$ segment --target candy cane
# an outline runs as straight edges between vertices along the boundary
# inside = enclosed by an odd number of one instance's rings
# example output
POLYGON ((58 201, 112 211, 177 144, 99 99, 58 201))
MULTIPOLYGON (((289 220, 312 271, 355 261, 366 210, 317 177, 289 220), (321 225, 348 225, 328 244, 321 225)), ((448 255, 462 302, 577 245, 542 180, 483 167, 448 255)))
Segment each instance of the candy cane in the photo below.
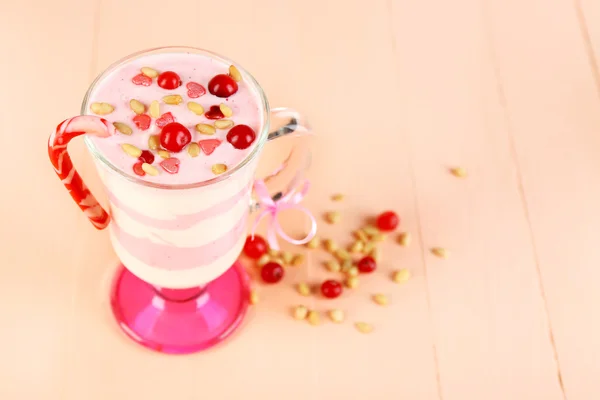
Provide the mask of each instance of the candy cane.
POLYGON ((95 135, 101 137, 108 137, 115 134, 115 127, 105 119, 93 116, 78 116, 66 120, 59 124, 54 133, 50 135, 48 143, 48 152, 50 160, 57 174, 74 200, 90 220, 93 225, 98 229, 103 229, 107 227, 110 220, 108 213, 103 209, 96 199, 91 193, 75 169, 73 165, 67 149, 68 144, 73 138, 85 134, 95 135))

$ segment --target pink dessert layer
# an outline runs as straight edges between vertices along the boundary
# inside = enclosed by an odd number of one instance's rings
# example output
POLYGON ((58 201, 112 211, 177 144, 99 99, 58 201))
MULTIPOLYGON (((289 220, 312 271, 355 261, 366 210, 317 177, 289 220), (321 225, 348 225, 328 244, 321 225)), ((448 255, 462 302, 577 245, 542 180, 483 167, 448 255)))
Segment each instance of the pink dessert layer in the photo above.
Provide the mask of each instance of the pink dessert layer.
POLYGON ((255 88, 244 80, 237 82, 238 88, 237 92, 227 98, 217 97, 209 92, 209 81, 218 74, 228 74, 230 65, 206 55, 190 53, 169 53, 146 55, 119 66, 104 77, 93 89, 88 102, 88 114, 101 116, 111 122, 126 124, 132 131, 131 136, 121 133, 106 139, 95 137, 91 138, 98 151, 112 164, 126 173, 148 181, 165 184, 190 184, 209 180, 217 176, 212 167, 216 164, 223 164, 230 170, 247 158, 258 142, 263 122, 260 96, 255 88), (179 167, 177 173, 170 173, 160 165, 163 160, 156 150, 149 149, 149 138, 153 135, 160 135, 161 127, 157 126, 157 122, 165 113, 171 113, 175 121, 184 125, 191 134, 191 143, 200 143, 200 154, 193 158, 188 152, 189 144, 179 152, 171 152, 170 156, 179 160, 179 167), (196 124, 215 125, 215 120, 207 118, 205 114, 213 106, 218 106, 225 103, 233 112, 233 116, 223 118, 234 122, 234 126, 242 124, 251 127, 257 135, 254 141, 247 149, 236 149, 227 140, 227 133, 232 128, 216 129, 216 133, 209 135, 196 131, 196 124), (134 77, 140 75, 143 67, 148 67, 158 72, 173 71, 181 78, 181 86, 171 90, 165 89, 159 86, 156 78, 142 77, 149 86, 134 83, 134 77), (122 144, 130 144, 142 150, 151 150, 155 159, 152 164, 159 173, 155 176, 147 173, 141 176, 134 171, 134 165, 140 161, 127 153, 122 149, 122 144), (144 114, 151 119, 148 129, 141 129, 134 120, 136 114, 132 109, 129 101, 136 99, 145 106, 144 114), (91 108, 93 103, 106 103, 113 107, 113 111, 107 114, 93 112, 91 108), (199 84, 206 89, 206 93, 200 96, 189 92, 188 85, 190 81, 199 84), (189 101, 202 105, 205 113, 199 116, 188 108, 189 101), (164 97, 170 95, 181 95, 182 102, 178 105, 166 103, 164 97), (149 107, 154 100, 159 102, 159 117, 152 117, 149 107), (217 147, 211 152, 212 148, 218 143, 217 147))

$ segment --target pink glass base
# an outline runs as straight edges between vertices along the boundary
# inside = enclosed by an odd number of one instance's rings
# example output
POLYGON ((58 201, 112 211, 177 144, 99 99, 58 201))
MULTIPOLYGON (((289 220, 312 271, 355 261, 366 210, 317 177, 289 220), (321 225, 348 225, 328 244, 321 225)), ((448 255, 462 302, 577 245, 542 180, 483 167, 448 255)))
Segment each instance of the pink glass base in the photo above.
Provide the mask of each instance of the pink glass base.
POLYGON ((153 286, 138 278, 121 265, 111 293, 111 303, 114 314, 120 326, 130 338, 149 348, 163 353, 180 354, 193 353, 210 347, 222 341, 236 329, 244 317, 248 305, 249 291, 249 278, 242 265, 237 261, 228 271, 204 287, 187 289, 166 289, 153 286))

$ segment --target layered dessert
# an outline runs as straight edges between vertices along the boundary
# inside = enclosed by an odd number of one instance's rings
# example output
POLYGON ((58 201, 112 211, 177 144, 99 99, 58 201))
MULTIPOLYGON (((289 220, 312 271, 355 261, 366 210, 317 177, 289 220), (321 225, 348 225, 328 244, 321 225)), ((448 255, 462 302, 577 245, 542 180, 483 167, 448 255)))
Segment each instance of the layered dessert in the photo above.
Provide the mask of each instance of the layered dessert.
POLYGON ((154 285, 170 288, 186 288, 205 284, 225 272, 239 256, 245 240, 248 210, 256 160, 251 154, 261 142, 260 135, 265 123, 265 108, 258 87, 235 66, 207 54, 181 52, 144 55, 118 65, 104 74, 91 90, 84 105, 87 114, 102 117, 114 126, 116 133, 108 138, 89 136, 87 142, 93 154, 107 191, 113 220, 109 227, 114 248, 123 264, 138 277, 154 285))

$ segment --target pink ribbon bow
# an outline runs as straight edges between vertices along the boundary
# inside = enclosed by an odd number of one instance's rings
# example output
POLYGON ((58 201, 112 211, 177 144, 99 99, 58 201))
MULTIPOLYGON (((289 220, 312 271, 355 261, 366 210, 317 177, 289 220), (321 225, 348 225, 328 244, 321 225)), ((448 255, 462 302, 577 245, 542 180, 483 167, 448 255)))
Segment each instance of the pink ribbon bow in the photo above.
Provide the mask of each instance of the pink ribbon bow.
POLYGON ((300 191, 293 190, 279 199, 275 201, 270 196, 265 184, 261 179, 254 182, 254 190, 257 196, 262 209, 255 222, 252 228, 252 235, 253 237, 259 223, 265 216, 270 215, 271 217, 267 231, 267 240, 270 247, 278 251, 277 234, 290 243, 297 245, 308 243, 315 236, 317 229, 316 220, 310 211, 300 203, 308 191, 310 184, 309 180, 305 180, 300 191), (309 233, 302 239, 295 239, 286 234, 277 220, 277 215, 279 212, 288 209, 295 209, 301 211, 308 216, 311 222, 311 228, 309 233))

